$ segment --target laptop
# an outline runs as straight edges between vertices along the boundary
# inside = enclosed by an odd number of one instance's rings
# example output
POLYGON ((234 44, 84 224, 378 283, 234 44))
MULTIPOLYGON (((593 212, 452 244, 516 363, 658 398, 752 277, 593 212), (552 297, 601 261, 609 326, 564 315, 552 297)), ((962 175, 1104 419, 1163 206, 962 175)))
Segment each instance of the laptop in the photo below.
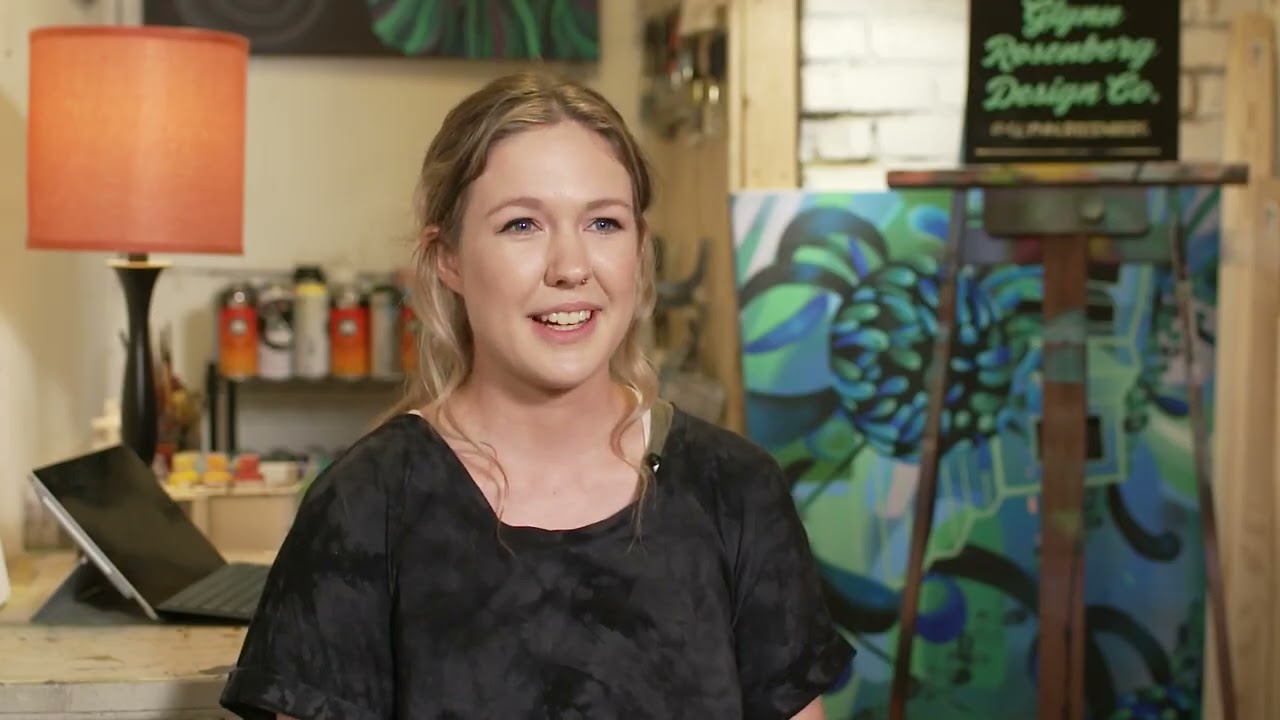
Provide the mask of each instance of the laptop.
POLYGON ((153 470, 128 446, 115 445, 32 470, 29 478, 39 498, 83 553, 82 568, 95 571, 153 622, 204 621, 246 623, 253 617, 266 580, 268 565, 228 562, 161 486, 153 470))

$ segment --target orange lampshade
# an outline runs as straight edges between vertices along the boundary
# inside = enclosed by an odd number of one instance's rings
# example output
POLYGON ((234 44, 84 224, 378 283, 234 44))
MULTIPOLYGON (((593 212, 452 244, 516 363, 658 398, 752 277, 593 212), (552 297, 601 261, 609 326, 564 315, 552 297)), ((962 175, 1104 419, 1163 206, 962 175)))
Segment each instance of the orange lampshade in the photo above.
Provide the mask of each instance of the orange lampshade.
POLYGON ((42 28, 31 32, 28 138, 28 248, 148 253, 152 252, 241 254, 243 245, 243 211, 248 41, 230 33, 162 27, 79 26, 42 28))

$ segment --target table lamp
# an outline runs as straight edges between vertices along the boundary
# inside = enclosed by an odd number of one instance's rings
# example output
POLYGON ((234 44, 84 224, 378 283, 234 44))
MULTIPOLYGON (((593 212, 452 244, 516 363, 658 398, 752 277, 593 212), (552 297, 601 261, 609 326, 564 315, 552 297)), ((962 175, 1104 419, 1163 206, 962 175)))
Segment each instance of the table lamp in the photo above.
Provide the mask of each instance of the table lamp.
POLYGON ((28 248, 117 253, 110 262, 124 291, 128 320, 128 344, 121 404, 121 439, 149 464, 155 456, 158 432, 158 409, 149 326, 149 309, 155 280, 168 263, 148 257, 150 253, 242 254, 248 39, 224 32, 152 26, 62 26, 35 29, 30 36, 28 142, 27 166, 28 248))

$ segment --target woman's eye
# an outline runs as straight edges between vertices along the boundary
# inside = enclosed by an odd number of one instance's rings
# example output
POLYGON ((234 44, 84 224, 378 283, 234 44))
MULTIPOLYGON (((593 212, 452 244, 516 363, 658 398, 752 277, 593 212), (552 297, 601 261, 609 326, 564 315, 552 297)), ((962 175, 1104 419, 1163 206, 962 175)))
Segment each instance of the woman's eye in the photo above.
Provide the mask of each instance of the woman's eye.
POLYGON ((526 233, 535 230, 535 223, 530 218, 518 218, 508 222, 502 227, 502 232, 526 233))
POLYGON ((613 232, 621 229, 621 224, 615 220, 608 218, 599 218, 592 221, 592 229, 601 232, 613 232))

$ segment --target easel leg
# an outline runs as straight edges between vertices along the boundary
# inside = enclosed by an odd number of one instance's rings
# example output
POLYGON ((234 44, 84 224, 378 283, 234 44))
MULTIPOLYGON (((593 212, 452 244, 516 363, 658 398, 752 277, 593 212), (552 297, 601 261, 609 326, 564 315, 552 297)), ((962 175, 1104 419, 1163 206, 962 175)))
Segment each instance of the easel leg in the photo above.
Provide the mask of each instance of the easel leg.
POLYGON ((915 631, 925 555, 934 512, 940 455, 941 422, 949 376, 956 311, 957 282, 961 263, 967 218, 967 189, 957 187, 952 196, 948 242, 944 252, 937 321, 938 333, 934 340, 926 422, 923 432, 919 464, 919 477, 899 623, 889 710, 889 720, 905 720, 907 699, 910 689, 910 658, 915 631))
POLYGON ((1179 187, 1167 188, 1173 227, 1170 237, 1170 250, 1172 269, 1176 279, 1176 304, 1182 331, 1181 351, 1187 368, 1186 390, 1193 441, 1193 460, 1200 507, 1205 564, 1215 642, 1214 646, 1222 704, 1223 720, 1236 720, 1236 696, 1228 630, 1225 592, 1220 563, 1220 547, 1216 524, 1216 512, 1209 471, 1209 438, 1205 423, 1202 396, 1202 382, 1199 375, 1195 347, 1198 332, 1192 301, 1192 290, 1183 244, 1179 187))
POLYGON ((1045 238, 1043 242, 1044 276, 1044 326, 1042 422, 1040 431, 1042 480, 1038 659, 1039 715, 1041 720, 1083 720, 1084 689, 1084 594, 1083 503, 1087 450, 1087 372, 1086 319, 1088 242, 1083 238, 1045 238))

